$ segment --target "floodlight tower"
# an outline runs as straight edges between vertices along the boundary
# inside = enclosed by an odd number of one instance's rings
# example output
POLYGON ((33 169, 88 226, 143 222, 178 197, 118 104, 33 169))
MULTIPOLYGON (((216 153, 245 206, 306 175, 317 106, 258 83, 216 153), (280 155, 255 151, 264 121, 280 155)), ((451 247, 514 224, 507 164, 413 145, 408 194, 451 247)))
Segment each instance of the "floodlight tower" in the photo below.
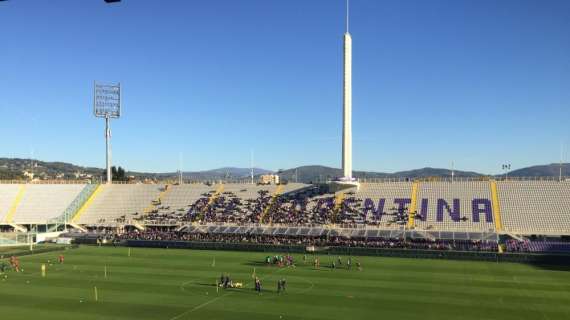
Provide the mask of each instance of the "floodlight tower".
POLYGON ((343 89, 343 126, 342 149, 342 168, 344 177, 341 179, 347 181, 353 181, 352 172, 352 40, 349 31, 349 1, 347 0, 346 3, 346 31, 344 35, 344 66, 343 89))
POLYGON ((112 118, 119 119, 121 112, 121 88, 120 83, 114 84, 100 84, 94 82, 94 116, 100 118, 105 118, 106 161, 107 184, 112 184, 111 163, 111 138, 110 119, 112 118))

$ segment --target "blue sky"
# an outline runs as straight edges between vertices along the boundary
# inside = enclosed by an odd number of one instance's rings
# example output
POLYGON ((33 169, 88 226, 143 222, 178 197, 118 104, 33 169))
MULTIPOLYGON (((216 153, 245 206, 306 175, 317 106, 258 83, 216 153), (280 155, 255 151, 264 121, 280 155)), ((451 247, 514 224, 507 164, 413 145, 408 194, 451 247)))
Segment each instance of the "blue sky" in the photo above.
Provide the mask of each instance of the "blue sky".
MULTIPOLYGON (((92 117, 92 81, 123 83, 124 117, 112 123, 114 163, 136 171, 176 171, 182 153, 184 170, 199 170, 227 166, 249 166, 250 149, 254 149, 256 166, 271 169, 317 164, 340 167, 342 103, 342 41, 345 5, 343 0, 125 0, 119 5, 105 5, 103 0, 14 0, 0 3, 0 115, 0 156, 37 158, 104 167, 104 121, 92 117)), ((453 159, 456 168, 487 173, 499 173, 501 164, 507 162, 515 168, 559 161, 561 141, 570 148, 570 1, 564 0, 351 0, 351 29, 353 40, 353 104, 354 166, 356 170, 395 171, 426 167, 449 167, 453 159)))

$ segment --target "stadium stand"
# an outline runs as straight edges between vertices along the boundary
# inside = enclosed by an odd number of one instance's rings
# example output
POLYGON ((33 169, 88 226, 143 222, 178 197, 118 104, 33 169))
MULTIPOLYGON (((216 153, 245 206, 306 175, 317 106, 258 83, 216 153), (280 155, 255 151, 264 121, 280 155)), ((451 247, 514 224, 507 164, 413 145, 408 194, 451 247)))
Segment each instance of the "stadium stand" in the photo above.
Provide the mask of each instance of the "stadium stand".
POLYGON ((196 184, 172 185, 169 192, 157 207, 145 217, 145 224, 156 225, 174 225, 181 222, 212 222, 253 223, 258 222, 263 214, 269 214, 269 210, 278 194, 289 192, 305 187, 303 184, 273 185, 229 184, 214 185, 196 184))
POLYGON ((9 228, 14 224, 26 225, 49 223, 55 218, 65 216, 63 220, 85 227, 111 227, 132 223, 151 226, 172 226, 181 231, 187 224, 222 224, 238 226, 265 224, 286 229, 265 231, 299 235, 317 235, 332 226, 345 236, 360 236, 363 231, 369 237, 399 236, 395 231, 414 231, 419 235, 460 239, 489 239, 485 234, 503 233, 520 237, 527 235, 570 235, 570 182, 546 181, 479 181, 431 182, 402 182, 362 183, 358 189, 353 187, 333 193, 319 186, 291 183, 284 185, 258 185, 233 183, 210 185, 201 183, 177 185, 141 184, 88 185, 80 184, 0 184, 0 222, 9 228), (352 230, 364 227, 365 231, 352 230))
POLYGON ((421 239, 411 239, 404 241, 401 239, 383 239, 377 238, 371 239, 367 239, 360 237, 349 238, 337 235, 323 234, 319 236, 303 235, 283 235, 252 233, 238 234, 224 233, 174 232, 147 231, 143 232, 131 232, 116 236, 118 240, 143 240, 166 241, 190 241, 223 242, 262 244, 285 245, 326 246, 364 247, 375 248, 396 249, 398 248, 449 251, 448 250, 497 252, 497 241, 466 240, 443 240, 421 239))
POLYGON ((8 214, 19 191, 21 185, 13 184, 0 184, 0 222, 8 222, 8 214))
POLYGON ((419 183, 417 213, 415 220, 415 226, 420 229, 427 230, 441 230, 452 231, 463 230, 487 232, 495 232, 495 227, 493 217, 491 189, 488 181, 462 181, 450 182, 444 181, 442 182, 423 182, 419 183))
MULTIPOLYGON (((366 223, 372 225, 376 225, 385 228, 402 228, 406 225, 408 220, 399 217, 404 211, 408 210, 411 202, 412 186, 412 182, 386 182, 384 183, 362 183, 358 191, 354 188, 348 190, 345 201, 354 203, 353 206, 361 208, 360 218, 352 220, 356 223, 366 223), (349 195, 354 192, 354 196, 349 195), (356 198, 356 201, 351 200, 356 198)), ((347 215, 343 212, 341 221, 348 222, 347 215)))
POLYGON ((505 245, 508 252, 526 252, 539 253, 543 252, 566 253, 570 253, 570 242, 557 241, 545 240, 537 240, 533 241, 527 240, 519 241, 514 239, 506 241, 505 245))
POLYGON ((561 182, 553 181, 501 181, 497 183, 498 187, 499 199, 503 221, 503 227, 505 231, 518 234, 553 234, 557 235, 570 234, 570 181, 561 182))
POLYGON ((68 206, 82 190, 85 185, 81 184, 66 184, 52 185, 32 184, 27 186, 24 194, 13 218, 13 222, 19 224, 45 224, 50 220, 62 214, 68 206))
POLYGON ((129 220, 143 215, 144 211, 159 195, 164 186, 151 184, 114 184, 112 185, 101 185, 100 190, 97 196, 93 198, 90 204, 74 222, 87 225, 93 224, 118 223, 123 223, 129 220))
POLYGON ((168 192, 165 192, 162 197, 156 205, 153 211, 147 214, 144 221, 148 224, 157 225, 175 225, 181 221, 187 221, 186 216, 190 208, 200 201, 206 201, 215 191, 215 187, 197 183, 195 184, 173 185, 168 185, 168 192))
POLYGON ((260 223, 264 215, 269 215, 269 221, 273 220, 274 212, 280 207, 280 203, 274 204, 279 193, 288 193, 303 188, 305 184, 292 184, 283 185, 259 185, 237 184, 227 184, 221 194, 206 209, 205 219, 199 219, 200 222, 221 222, 244 223, 260 223))

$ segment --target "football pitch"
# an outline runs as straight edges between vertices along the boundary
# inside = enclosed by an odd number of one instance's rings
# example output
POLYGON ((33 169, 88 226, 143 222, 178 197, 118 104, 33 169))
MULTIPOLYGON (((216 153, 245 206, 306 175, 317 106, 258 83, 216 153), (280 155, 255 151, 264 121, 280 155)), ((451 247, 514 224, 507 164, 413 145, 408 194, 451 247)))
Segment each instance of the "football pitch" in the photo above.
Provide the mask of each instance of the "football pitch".
POLYGON ((346 269, 346 256, 341 257, 343 265, 333 270, 328 266, 339 256, 320 255, 321 267, 318 271, 312 265, 312 255, 308 255, 306 265, 301 254, 294 254, 296 267, 266 266, 264 262, 267 253, 135 248, 124 248, 83 246, 79 248, 21 257, 22 273, 8 271, 0 282, 0 315, 2 319, 81 319, 152 319, 167 320, 200 319, 480 319, 570 319, 570 272, 544 269, 525 264, 369 257, 352 257, 353 269, 346 269), (219 289, 214 285, 222 273, 228 273, 234 282, 243 282, 244 289, 219 289), (253 272, 262 280, 263 290, 260 295, 253 290, 253 272), (284 294, 277 294, 278 279, 286 279, 287 288, 284 294), (54 263, 61 252, 65 255, 65 264, 54 263), (41 264, 48 262, 46 277, 41 276, 41 264), (362 271, 355 269, 356 260, 362 264, 362 271))

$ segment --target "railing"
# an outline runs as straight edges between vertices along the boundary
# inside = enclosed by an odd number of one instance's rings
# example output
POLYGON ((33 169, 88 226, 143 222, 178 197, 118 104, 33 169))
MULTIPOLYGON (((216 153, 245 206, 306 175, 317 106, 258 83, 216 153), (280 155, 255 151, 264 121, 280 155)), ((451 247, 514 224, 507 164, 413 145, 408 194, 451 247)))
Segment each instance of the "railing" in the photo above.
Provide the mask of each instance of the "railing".
MULTIPOLYGON (((356 234, 352 236, 353 232, 377 232, 377 236, 384 238, 433 239, 464 240, 485 240, 498 241, 499 234, 492 230, 484 231, 446 230, 424 230, 416 229, 410 230, 403 227, 395 228, 384 228, 380 226, 366 226, 362 225, 356 226, 332 225, 302 225, 296 226, 284 224, 246 224, 212 223, 201 224, 193 223, 181 223, 179 224, 167 223, 162 224, 158 222, 145 224, 148 226, 160 227, 176 226, 187 228, 193 227, 206 232, 213 231, 210 229, 217 229, 216 233, 224 234, 227 228, 235 227, 239 227, 245 230, 252 229, 246 232, 254 232, 262 234, 273 234, 278 229, 285 229, 293 231, 299 231, 299 229, 305 229, 324 230, 328 232, 334 232, 350 237, 359 238, 356 234)), ((126 221, 122 223, 113 222, 106 224, 98 224, 88 225, 91 227, 108 227, 112 226, 117 227, 127 225, 133 225, 132 221, 126 221)), ((295 235, 298 233, 286 231, 288 235, 295 235)), ((374 238, 374 236, 369 237, 374 238)))
POLYGON ((71 203, 60 216, 49 220, 47 224, 61 224, 68 223, 75 214, 85 203, 98 186, 97 184, 87 184, 71 203))
MULTIPOLYGON (((93 183, 91 179, 75 180, 70 179, 71 180, 32 180, 34 181, 26 180, 0 180, 0 184, 41 184, 39 185, 48 184, 96 184, 98 183, 93 183)), ((162 181, 156 182, 128 181, 113 181, 112 184, 119 184, 123 185, 130 184, 144 184, 161 185, 166 184, 162 181)), ((99 182, 99 178, 93 181, 99 182)))
POLYGON ((28 180, 0 180, 0 184, 89 184, 91 180, 36 180, 32 181, 28 180))
POLYGON ((568 182, 570 181, 570 177, 566 176, 562 176, 561 178, 557 176, 539 177, 541 176, 533 177, 515 177, 507 176, 509 177, 501 176, 499 177, 495 177, 496 182, 497 181, 557 181, 568 182))
MULTIPOLYGON (((421 182, 466 182, 489 181, 493 180, 498 181, 560 181, 560 178, 558 176, 534 177, 524 177, 486 176, 479 177, 454 177, 453 179, 450 177, 432 177, 410 178, 401 177, 395 178, 362 178, 358 179, 358 182, 363 183, 379 183, 402 182, 409 182, 411 183, 416 181, 421 182)), ((562 182, 570 181, 570 177, 566 176, 562 176, 562 182)))

